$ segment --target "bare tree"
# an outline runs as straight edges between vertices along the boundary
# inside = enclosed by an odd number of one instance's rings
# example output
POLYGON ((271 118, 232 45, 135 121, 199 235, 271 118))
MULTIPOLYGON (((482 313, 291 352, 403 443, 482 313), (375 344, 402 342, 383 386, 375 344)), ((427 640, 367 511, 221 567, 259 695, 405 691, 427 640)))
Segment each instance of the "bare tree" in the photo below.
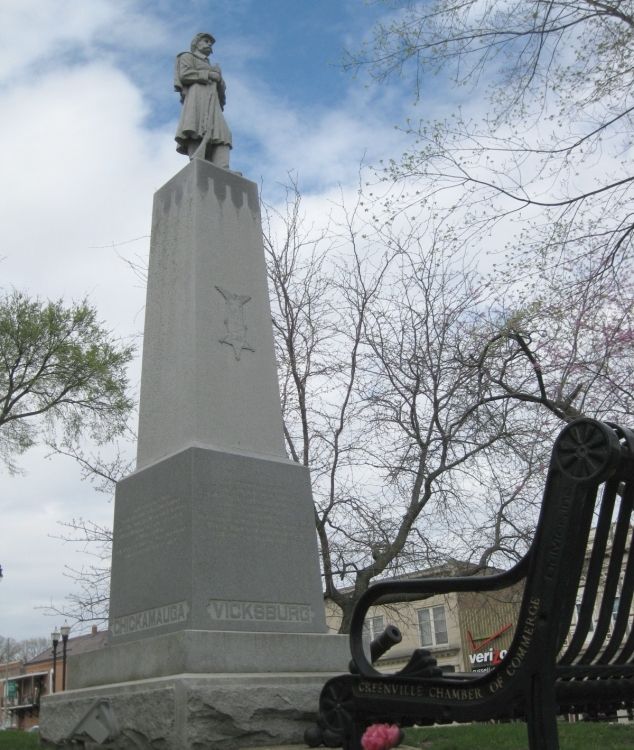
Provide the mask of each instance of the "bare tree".
POLYGON ((415 96, 424 98, 442 82, 443 91, 453 82, 454 111, 449 118, 408 125, 414 146, 390 167, 391 177, 416 185, 404 201, 408 206, 432 203, 450 208, 459 203, 467 208, 462 218, 463 237, 473 244, 495 230, 506 217, 508 247, 527 272, 526 259, 533 263, 540 252, 558 272, 565 271, 565 261, 584 259, 587 275, 618 268, 623 257, 631 255, 634 176, 628 154, 632 146, 634 63, 634 7, 623 0, 433 0, 426 2, 383 0, 390 13, 363 49, 349 54, 346 63, 351 69, 365 69, 382 84, 399 77, 411 83, 415 96))
POLYGON ((50 640, 46 637, 35 637, 19 640, 2 636, 0 636, 0 664, 13 661, 27 661, 33 658, 50 646, 50 640))
MULTIPOLYGON (((498 304, 489 313, 483 329, 485 338, 479 351, 473 354, 472 365, 479 370, 481 378, 488 383, 492 399, 511 399, 539 405, 561 420, 568 421, 582 415, 609 417, 618 421, 628 420, 634 407, 634 394, 628 374, 634 335, 634 299, 628 282, 615 289, 609 277, 586 278, 583 267, 561 276, 541 277, 540 294, 529 304, 520 299, 512 307, 498 304)), ((622 264, 631 270, 632 260, 626 259, 622 264)))
MULTIPOLYGON (((355 218, 361 207, 360 200, 338 219, 334 217, 313 236, 303 228, 300 196, 295 183, 288 194, 284 213, 269 211, 265 240, 273 305, 273 318, 288 450, 293 459, 311 468, 315 501, 315 519, 328 595, 336 595, 334 576, 347 577, 346 560, 338 534, 346 535, 338 517, 341 507, 348 513, 355 507, 354 488, 356 469, 365 466, 368 436, 364 434, 364 402, 360 385, 360 362, 364 327, 369 308, 379 292, 394 254, 391 248, 373 255, 362 252, 359 246, 361 238, 355 228, 355 218), (280 233, 274 234, 274 219, 280 233)), ((361 511, 366 505, 361 497, 356 507, 361 511)))
MULTIPOLYGON (((64 572, 71 585, 71 590, 62 602, 52 602, 46 606, 38 607, 46 614, 53 617, 59 616, 78 625, 102 624, 108 621, 110 586, 110 569, 112 546, 112 528, 81 517, 58 522, 61 529, 54 537, 65 543, 69 543, 85 552, 91 557, 91 561, 78 567, 66 566, 64 572)), ((100 453, 88 452, 78 447, 56 448, 56 452, 72 457, 81 468, 82 478, 90 482, 98 492, 112 498, 115 491, 116 483, 130 473, 134 465, 125 444, 116 443, 111 458, 104 458, 100 453)), ((127 438, 131 439, 135 436, 130 432, 127 438)))
POLYGON ((625 298, 613 298, 610 285, 578 274, 578 285, 563 299, 560 281, 547 277, 530 305, 511 276, 492 284, 460 250, 452 223, 423 214, 419 220, 391 214, 360 192, 349 206, 344 199, 332 212, 326 229, 311 237, 302 227, 301 195, 292 189, 284 216, 278 216, 279 235, 269 234, 267 245, 289 454, 312 469, 317 525, 326 593, 343 611, 342 631, 346 631, 353 603, 375 577, 409 572, 460 556, 481 565, 509 563, 524 553, 530 542, 552 438, 561 423, 581 414, 615 418, 630 410, 627 331, 632 331, 632 304, 625 298))
POLYGON ((108 621, 110 588, 110 569, 112 546, 112 529, 108 526, 103 525, 81 518, 58 522, 62 530, 56 538, 80 548, 90 556, 92 561, 77 568, 66 566, 64 572, 71 585, 71 591, 62 602, 52 602, 46 606, 38 607, 48 616, 61 617, 72 622, 77 626, 87 626, 91 624, 102 624, 108 621))
POLYGON ((270 235, 267 242, 289 454, 311 468, 317 525, 326 593, 343 611, 342 631, 347 629, 352 606, 374 577, 408 571, 441 561, 455 550, 450 539, 440 540, 457 516, 465 512, 459 490, 467 471, 472 482, 484 476, 477 459, 491 451, 509 432, 509 414, 516 409, 515 402, 491 402, 489 388, 471 362, 460 361, 459 353, 468 341, 480 342, 479 308, 485 303, 486 291, 461 257, 444 254, 449 238, 440 231, 427 239, 418 223, 393 227, 373 210, 365 219, 367 203, 360 191, 350 208, 343 200, 331 216, 327 229, 309 241, 301 228, 301 199, 295 188, 288 201, 281 239, 270 235))

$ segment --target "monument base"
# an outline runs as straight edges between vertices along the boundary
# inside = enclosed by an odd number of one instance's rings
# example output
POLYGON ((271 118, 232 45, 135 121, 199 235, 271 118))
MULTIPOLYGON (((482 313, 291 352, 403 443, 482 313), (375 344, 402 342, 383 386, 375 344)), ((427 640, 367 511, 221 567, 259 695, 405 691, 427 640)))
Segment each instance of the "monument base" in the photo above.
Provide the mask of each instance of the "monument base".
POLYGON ((68 659, 68 687, 72 690, 185 674, 308 673, 344 672, 349 658, 348 641, 347 636, 332 634, 270 633, 247 633, 232 631, 208 631, 184 630, 138 641, 120 644, 108 644, 103 648, 78 655, 68 659))
POLYGON ((110 750, 228 750, 281 745, 301 744, 304 731, 315 723, 320 690, 330 675, 322 673, 279 673, 275 674, 249 674, 179 675, 57 693, 43 698, 40 713, 40 734, 42 747, 60 750, 103 748, 110 750))

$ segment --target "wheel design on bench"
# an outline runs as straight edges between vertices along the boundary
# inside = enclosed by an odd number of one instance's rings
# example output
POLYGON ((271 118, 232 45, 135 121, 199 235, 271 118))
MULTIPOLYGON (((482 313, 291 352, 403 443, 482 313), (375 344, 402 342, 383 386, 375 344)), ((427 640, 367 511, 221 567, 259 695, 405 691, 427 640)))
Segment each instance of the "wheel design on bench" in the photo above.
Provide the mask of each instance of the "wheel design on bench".
MULTIPOLYGON (((353 703, 353 695, 349 676, 331 679, 324 687, 320 699, 320 722, 324 736, 328 734, 333 735, 333 740, 335 739, 334 735, 342 739, 352 731, 353 725, 352 711, 353 703)), ((327 746, 333 746, 326 742, 327 746)))
POLYGON ((593 420, 585 419, 580 419, 568 425, 562 432, 557 441, 555 452, 560 468, 568 475, 578 480, 590 480, 598 477, 610 464, 615 446, 618 450, 618 441, 612 432, 608 428, 593 420))

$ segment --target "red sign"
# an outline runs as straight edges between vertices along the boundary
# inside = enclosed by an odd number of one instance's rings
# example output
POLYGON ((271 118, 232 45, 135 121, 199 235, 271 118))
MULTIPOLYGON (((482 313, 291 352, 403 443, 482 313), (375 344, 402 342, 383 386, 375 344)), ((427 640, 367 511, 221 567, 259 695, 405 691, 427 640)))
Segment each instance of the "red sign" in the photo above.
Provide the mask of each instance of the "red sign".
POLYGON ((501 628, 492 635, 483 639, 474 639, 470 631, 467 629, 467 636, 471 652, 468 657, 473 671, 487 671, 494 666, 500 663, 507 653, 507 649, 495 649, 491 644, 512 627, 512 622, 501 628), (487 646, 491 646, 488 650, 484 650, 487 646))

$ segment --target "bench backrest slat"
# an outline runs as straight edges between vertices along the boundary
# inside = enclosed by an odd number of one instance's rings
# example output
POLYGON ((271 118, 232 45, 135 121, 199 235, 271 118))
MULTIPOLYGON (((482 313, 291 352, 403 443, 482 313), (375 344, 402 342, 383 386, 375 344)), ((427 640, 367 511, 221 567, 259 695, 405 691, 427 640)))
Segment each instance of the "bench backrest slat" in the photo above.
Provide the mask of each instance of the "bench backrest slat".
MULTIPOLYGON (((585 584, 578 611, 577 623, 568 647, 559 659, 559 664, 572 664, 581 650, 594 626, 593 622, 596 594, 601 578, 612 520, 612 516, 616 495, 617 482, 606 482, 601 500, 601 510, 599 514, 599 521, 595 530, 594 542, 585 574, 585 584)), ((583 542, 588 538, 589 529, 585 527, 579 531, 579 535, 583 542)), ((571 589, 571 594, 577 597, 578 581, 571 589)))
MULTIPOLYGON (((580 506, 575 511, 573 523, 577 533, 573 534, 569 542, 571 550, 567 557, 561 556, 567 563, 561 565, 560 587, 556 597, 563 599, 562 613, 557 617, 558 629, 557 652, 560 652, 569 636, 571 623, 577 607, 579 581, 584 573, 586 550, 586 543, 594 518, 594 512, 600 487, 596 485, 586 488, 586 493, 581 496, 582 500, 580 506)), ((578 625, 590 627, 591 617, 580 621, 578 625)), ((594 602, 587 602, 586 607, 591 610, 594 602)), ((544 502, 553 501, 552 497, 546 496, 544 502)), ((579 634, 576 642, 586 637, 579 634)))
MULTIPOLYGON (((631 622, 632 603, 634 598, 634 549, 632 545, 632 529, 629 528, 626 545, 627 553, 627 561, 621 590, 618 610, 613 629, 612 638, 598 662, 605 665, 611 662, 623 643, 628 626, 631 622)), ((634 485, 630 484, 627 491, 634 496, 634 485)))
MULTIPOLYGON (((597 608, 597 595, 601 588, 601 580, 605 571, 605 562, 613 520, 613 515, 616 502, 616 497, 619 484, 618 480, 612 479, 605 483, 599 502, 600 507, 598 520, 594 533, 594 538, 587 568, 577 623, 570 644, 562 656, 558 660, 560 664, 571 664, 578 658, 591 631, 596 636, 594 626, 594 614, 597 608)), ((569 588, 569 592, 576 598, 580 579, 576 579, 569 588)), ((587 540, 590 532, 589 528, 579 529, 580 538, 587 540)))
POLYGON ((594 637, 582 655, 579 663, 590 664, 597 657, 602 649, 610 646, 610 642, 614 643, 614 630, 612 636, 606 646, 606 637, 613 623, 615 602, 618 595, 618 585, 623 571, 625 547, 629 531, 632 511, 632 493, 628 491, 621 501, 619 511, 611 547, 597 624, 594 637))

